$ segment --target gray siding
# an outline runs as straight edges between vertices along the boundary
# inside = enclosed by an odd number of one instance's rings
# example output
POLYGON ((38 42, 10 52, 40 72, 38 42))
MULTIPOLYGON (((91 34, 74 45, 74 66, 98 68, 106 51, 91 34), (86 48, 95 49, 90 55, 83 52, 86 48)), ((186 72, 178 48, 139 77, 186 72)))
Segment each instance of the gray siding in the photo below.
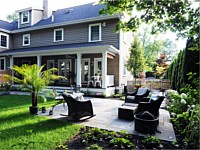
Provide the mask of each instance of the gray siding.
MULTIPOLYGON (((19 22, 19 28, 21 28, 31 26, 31 22, 32 16, 31 14, 32 12, 33 11, 29 10, 29 23, 21 24, 22 16, 22 12, 19 13, 19 19, 20 17, 19 22)), ((28 11, 23 11, 26 12, 28 11)))
MULTIPOLYGON (((89 26, 89 24, 98 23, 100 22, 90 22, 92 23, 87 23, 81 24, 71 25, 63 27, 57 27, 60 28, 64 28, 64 41, 60 42, 53 42, 54 30, 58 28, 51 28, 34 31, 22 33, 14 34, 12 39, 13 43, 13 48, 16 49, 20 48, 24 48, 26 47, 22 46, 23 34, 30 34, 31 37, 30 44, 31 42, 30 46, 25 46, 28 47, 36 47, 52 45, 64 44, 83 43, 88 42, 89 26)), ((116 26, 118 20, 116 19, 114 19, 112 20, 103 21, 106 22, 106 26, 104 27, 102 27, 102 39, 101 43, 105 43, 111 45, 112 45, 117 48, 119 48, 119 34, 117 33, 115 33, 115 24, 116 26)))

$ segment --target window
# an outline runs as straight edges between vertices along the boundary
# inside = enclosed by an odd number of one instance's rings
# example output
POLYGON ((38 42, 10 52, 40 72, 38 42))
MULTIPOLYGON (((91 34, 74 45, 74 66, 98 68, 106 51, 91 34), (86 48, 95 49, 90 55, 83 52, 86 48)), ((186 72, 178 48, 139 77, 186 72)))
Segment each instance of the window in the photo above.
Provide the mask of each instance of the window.
POLYGON ((64 35, 64 31, 62 27, 61 29, 55 29, 54 32, 54 42, 56 42, 63 41, 64 37, 63 39, 64 35))
POLYGON ((6 65, 5 62, 5 58, 0 58, 0 70, 5 70, 6 67, 4 66, 6 65))
POLYGON ((99 24, 93 24, 89 25, 89 42, 101 41, 101 23, 97 23, 99 24))
POLYGON ((29 11, 21 13, 21 24, 29 23, 29 11))
POLYGON ((24 34, 23 37, 23 46, 27 46, 30 45, 30 34, 24 34))
POLYGON ((0 47, 4 48, 8 48, 8 35, 4 34, 0 34, 0 47))

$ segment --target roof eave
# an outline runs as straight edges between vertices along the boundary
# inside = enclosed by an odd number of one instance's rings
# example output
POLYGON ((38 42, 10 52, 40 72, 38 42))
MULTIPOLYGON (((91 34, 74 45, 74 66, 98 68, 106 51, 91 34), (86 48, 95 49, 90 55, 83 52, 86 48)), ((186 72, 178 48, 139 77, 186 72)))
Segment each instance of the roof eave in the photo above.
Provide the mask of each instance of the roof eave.
POLYGON ((11 31, 1 28, 0 27, 0 31, 8 33, 11 33, 11 31))
POLYGON ((48 28, 52 27, 56 27, 60 26, 69 25, 75 24, 88 22, 93 21, 105 20, 109 19, 120 18, 120 16, 118 13, 117 15, 97 17, 85 19, 78 20, 66 22, 52 24, 40 26, 27 28, 25 29, 21 29, 15 30, 10 32, 13 33, 18 33, 22 32, 31 31, 35 30, 48 28))

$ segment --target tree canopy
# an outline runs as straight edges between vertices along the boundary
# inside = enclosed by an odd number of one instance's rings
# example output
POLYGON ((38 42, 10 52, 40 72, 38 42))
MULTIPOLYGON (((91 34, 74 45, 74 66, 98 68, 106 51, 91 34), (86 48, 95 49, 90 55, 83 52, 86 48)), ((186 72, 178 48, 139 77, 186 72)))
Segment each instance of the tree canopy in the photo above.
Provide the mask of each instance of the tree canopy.
POLYGON ((130 52, 130 56, 127 63, 127 69, 132 73, 135 78, 139 72, 143 71, 144 67, 144 50, 137 36, 134 36, 134 40, 131 46, 130 52))
POLYGON ((194 1, 184 0, 172 0, 168 1, 164 0, 145 0, 141 1, 135 0, 110 0, 112 1, 104 0, 100 0, 100 4, 106 4, 106 7, 101 10, 99 14, 107 14, 111 15, 125 12, 132 16, 129 20, 125 22, 120 21, 115 29, 117 30, 121 29, 126 30, 136 31, 139 26, 143 23, 148 24, 153 24, 152 33, 155 33, 160 31, 164 31, 171 30, 172 32, 176 32, 178 36, 182 36, 187 38, 194 37, 193 48, 197 49, 198 45, 199 32, 200 12, 200 7, 192 8, 192 3, 199 3, 194 1), (132 13, 134 9, 138 12, 132 13))

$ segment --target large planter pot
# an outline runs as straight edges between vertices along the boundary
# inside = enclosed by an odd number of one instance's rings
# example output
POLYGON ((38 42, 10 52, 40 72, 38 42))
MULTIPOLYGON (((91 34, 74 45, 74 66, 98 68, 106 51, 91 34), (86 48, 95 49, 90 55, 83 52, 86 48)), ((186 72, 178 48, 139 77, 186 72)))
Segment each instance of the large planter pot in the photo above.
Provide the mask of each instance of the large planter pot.
POLYGON ((40 107, 34 106, 30 106, 29 108, 30 114, 38 114, 39 108, 40 107))
POLYGON ((159 121, 158 117, 153 118, 149 118, 149 116, 145 114, 146 115, 137 114, 135 116, 134 114, 135 122, 135 130, 142 133, 149 134, 155 134, 155 133, 157 129, 158 123, 158 119, 159 121))

